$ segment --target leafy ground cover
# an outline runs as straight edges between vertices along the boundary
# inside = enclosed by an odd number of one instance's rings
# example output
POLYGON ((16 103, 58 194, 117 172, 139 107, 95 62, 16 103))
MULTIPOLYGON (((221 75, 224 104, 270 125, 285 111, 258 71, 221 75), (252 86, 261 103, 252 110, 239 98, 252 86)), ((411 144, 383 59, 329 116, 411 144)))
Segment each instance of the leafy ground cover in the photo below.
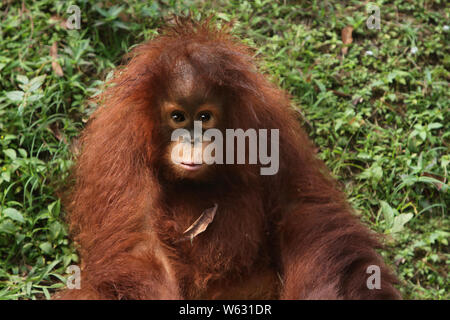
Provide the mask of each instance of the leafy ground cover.
POLYGON ((7 0, 0 7, 0 299, 34 299, 49 298, 54 289, 62 286, 67 266, 79 262, 75 249, 68 239, 57 189, 73 163, 70 143, 79 133, 93 108, 85 100, 98 92, 111 70, 121 62, 121 58, 134 45, 157 34, 157 30, 173 13, 186 14, 190 9, 195 17, 213 14, 218 24, 234 20, 234 33, 254 48, 261 69, 293 96, 293 107, 300 111, 303 124, 318 147, 318 153, 341 183, 357 213, 373 230, 386 235, 386 248, 382 253, 397 272, 402 282, 400 289, 406 299, 449 299, 448 267, 449 263, 449 227, 448 208, 450 201, 448 176, 450 124, 449 97, 450 60, 449 49, 449 5, 444 1, 408 0, 375 1, 380 11, 380 28, 368 28, 367 21, 374 12, 366 10, 367 1, 150 1, 74 1, 81 13, 80 29, 70 30, 64 22, 74 13, 68 11, 70 2, 48 0, 26 1, 7 0))

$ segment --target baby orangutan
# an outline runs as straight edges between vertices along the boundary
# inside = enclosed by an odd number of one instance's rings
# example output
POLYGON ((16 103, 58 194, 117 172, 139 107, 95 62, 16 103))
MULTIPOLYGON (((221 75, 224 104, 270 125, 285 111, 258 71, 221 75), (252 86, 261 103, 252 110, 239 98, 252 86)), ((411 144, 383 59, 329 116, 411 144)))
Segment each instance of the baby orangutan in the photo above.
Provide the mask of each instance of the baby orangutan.
POLYGON ((286 93, 278 89, 256 70, 249 48, 232 37, 226 28, 216 29, 210 21, 194 22, 188 19, 178 19, 176 25, 166 29, 162 35, 136 48, 129 63, 120 70, 99 99, 100 105, 82 134, 82 149, 74 172, 76 181, 67 207, 71 234, 78 245, 82 263, 81 289, 66 289, 56 294, 58 299, 399 299, 400 295, 393 285, 397 281, 375 249, 379 247, 376 237, 353 216, 351 208, 322 162, 315 157, 312 144, 300 126, 286 93), (250 144, 251 132, 267 133, 266 143, 276 155, 278 163, 273 172, 262 174, 263 164, 249 161, 251 150, 218 148, 218 133, 226 133, 228 129, 243 129, 250 144), (368 266, 379 267, 379 286, 368 286, 368 266), (202 137, 212 132, 216 138, 196 141, 196 124, 202 137), (245 163, 209 160, 238 158, 245 151, 245 163), (185 146, 192 147, 193 154, 183 152, 185 146), (175 130, 184 134, 173 140, 175 130), (193 159, 198 150, 201 157, 193 159))

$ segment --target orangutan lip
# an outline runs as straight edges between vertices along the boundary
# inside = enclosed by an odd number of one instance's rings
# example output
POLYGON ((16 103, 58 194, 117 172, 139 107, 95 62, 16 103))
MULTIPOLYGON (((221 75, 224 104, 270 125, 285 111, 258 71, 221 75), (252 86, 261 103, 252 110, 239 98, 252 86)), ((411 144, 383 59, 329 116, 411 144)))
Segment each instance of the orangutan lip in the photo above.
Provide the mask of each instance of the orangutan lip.
POLYGON ((183 167, 183 168, 187 170, 194 171, 199 170, 202 166, 204 164, 187 163, 183 162, 179 164, 183 167))

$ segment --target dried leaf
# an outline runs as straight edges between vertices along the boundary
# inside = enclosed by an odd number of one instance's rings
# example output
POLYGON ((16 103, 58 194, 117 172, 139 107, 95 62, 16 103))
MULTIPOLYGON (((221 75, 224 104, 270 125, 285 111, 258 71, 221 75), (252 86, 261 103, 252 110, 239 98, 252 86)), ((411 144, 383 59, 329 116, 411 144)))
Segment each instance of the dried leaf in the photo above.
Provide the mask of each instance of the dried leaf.
POLYGON ((55 122, 48 126, 49 129, 57 140, 59 141, 63 141, 66 145, 67 144, 67 140, 66 138, 61 132, 59 128, 59 126, 57 122, 55 122))
POLYGON ((426 172, 425 172, 420 175, 425 176, 432 178, 433 178, 438 181, 443 182, 441 183, 437 182, 433 182, 433 183, 439 191, 441 190, 444 184, 445 182, 446 184, 446 179, 443 177, 433 174, 426 172))
POLYGON ((63 18, 56 15, 54 15, 49 19, 49 23, 54 24, 54 25, 59 24, 60 27, 64 29, 67 29, 67 21, 63 18))
POLYGON ((81 143, 79 139, 74 138, 71 143, 70 146, 70 150, 72 154, 76 157, 78 157, 81 153, 81 143))
POLYGON ((352 43, 353 41, 352 35, 353 29, 354 28, 350 26, 346 26, 342 31, 341 34, 342 40, 344 45, 341 51, 342 55, 344 56, 348 51, 348 45, 352 43))
POLYGON ((218 206, 217 204, 214 204, 214 207, 204 210, 200 217, 187 229, 183 232, 184 236, 181 239, 176 242, 179 242, 189 240, 191 240, 199 234, 205 231, 210 223, 212 222, 215 216, 218 206))
POLYGON ((130 15, 129 15, 125 12, 121 12, 118 17, 119 17, 121 21, 125 22, 129 22, 131 19, 130 15))
POLYGON ((57 76, 62 77, 63 75, 63 71, 61 67, 57 61, 52 61, 52 68, 57 76))
POLYGON ((49 128, 52 133, 57 140, 60 141, 63 139, 63 138, 60 131, 58 126, 57 123, 52 123, 54 124, 49 125, 49 128))
POLYGON ((361 97, 356 97, 353 101, 352 99, 352 104, 355 105, 359 104, 359 103, 363 102, 363 98, 361 97))
POLYGON ((64 76, 63 75, 63 71, 57 60, 58 55, 57 52, 57 42, 54 42, 51 47, 50 50, 50 55, 52 58, 52 68, 56 75, 60 77, 64 76))

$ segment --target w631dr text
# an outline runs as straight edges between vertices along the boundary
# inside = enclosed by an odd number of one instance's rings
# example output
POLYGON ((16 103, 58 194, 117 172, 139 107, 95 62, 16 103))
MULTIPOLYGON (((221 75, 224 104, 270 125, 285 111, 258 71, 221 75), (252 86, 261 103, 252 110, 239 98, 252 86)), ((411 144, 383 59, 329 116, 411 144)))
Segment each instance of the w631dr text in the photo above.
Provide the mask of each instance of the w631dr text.
POLYGON ((243 315, 250 314, 264 314, 266 315, 271 314, 271 306, 269 305, 223 305, 223 308, 224 314, 234 314, 238 315, 239 314, 243 315))

